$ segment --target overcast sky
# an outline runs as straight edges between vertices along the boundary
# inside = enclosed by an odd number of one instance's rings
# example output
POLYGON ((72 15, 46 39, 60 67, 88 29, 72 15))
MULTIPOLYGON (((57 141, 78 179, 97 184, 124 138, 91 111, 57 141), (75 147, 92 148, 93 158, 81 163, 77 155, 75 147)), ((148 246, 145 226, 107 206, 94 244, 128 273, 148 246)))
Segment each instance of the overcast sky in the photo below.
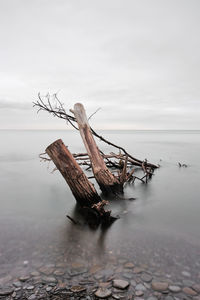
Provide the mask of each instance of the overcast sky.
POLYGON ((200 129, 200 0, 194 0, 33 0, 0 0, 0 129, 53 129, 66 128, 65 123, 44 113, 37 114, 32 107, 32 101, 36 100, 39 90, 42 94, 58 92, 61 101, 65 103, 66 109, 71 109, 76 102, 82 102, 85 106, 89 115, 101 106, 101 110, 92 118, 92 126, 97 128, 122 129, 200 129))

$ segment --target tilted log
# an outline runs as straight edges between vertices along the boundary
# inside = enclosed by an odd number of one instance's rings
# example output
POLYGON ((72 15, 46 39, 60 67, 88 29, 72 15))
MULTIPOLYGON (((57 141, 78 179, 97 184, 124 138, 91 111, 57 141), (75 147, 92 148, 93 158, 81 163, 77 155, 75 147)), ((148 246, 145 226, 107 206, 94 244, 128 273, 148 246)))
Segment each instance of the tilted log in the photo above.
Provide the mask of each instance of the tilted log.
POLYGON ((80 133, 85 146, 87 152, 91 162, 93 172, 96 180, 99 185, 102 192, 106 194, 111 193, 123 192, 123 184, 119 182, 119 181, 108 169, 105 163, 103 158, 100 153, 93 136, 91 132, 84 107, 81 103, 75 103, 73 112, 75 116, 76 120, 78 124, 80 133))
POLYGON ((101 201, 101 199, 97 193, 92 183, 88 179, 81 168, 72 155, 61 139, 57 140, 46 148, 46 152, 50 157, 56 166, 58 170, 59 170, 69 186, 77 202, 82 206, 93 207, 91 206, 101 201))

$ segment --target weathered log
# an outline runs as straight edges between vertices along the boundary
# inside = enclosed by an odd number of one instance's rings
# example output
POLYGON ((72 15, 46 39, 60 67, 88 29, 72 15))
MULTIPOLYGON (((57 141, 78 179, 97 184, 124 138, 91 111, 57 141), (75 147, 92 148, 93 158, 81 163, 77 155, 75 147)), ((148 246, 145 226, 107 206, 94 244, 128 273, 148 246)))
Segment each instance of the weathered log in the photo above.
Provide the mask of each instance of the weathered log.
POLYGON ((73 112, 75 116, 76 120, 78 124, 80 133, 85 146, 87 152, 91 162, 93 172, 96 180, 99 185, 102 192, 106 194, 113 193, 123 192, 123 183, 119 182, 119 181, 107 168, 103 158, 100 153, 93 136, 89 125, 84 107, 81 103, 76 103, 74 106, 74 110, 73 112))
POLYGON ((59 139, 47 147, 46 152, 50 157, 68 184, 76 200, 81 206, 85 206, 92 207, 92 205, 97 203, 101 201, 101 199, 97 193, 93 185, 89 180, 70 152, 61 139, 59 139))
MULTIPOLYGON (((59 139, 50 145, 46 148, 46 152, 54 163, 63 176, 70 188, 78 204, 81 209, 87 223, 90 227, 97 228, 101 223, 103 227, 104 226, 108 226, 113 223, 117 219, 111 215, 111 211, 105 210, 103 206, 107 204, 107 201, 102 201, 100 197, 97 193, 92 183, 88 179, 79 165, 71 153, 65 145, 61 139, 59 139)), ((72 222, 72 218, 68 216, 68 217, 72 222)), ((73 220, 74 223, 80 223, 73 220)))

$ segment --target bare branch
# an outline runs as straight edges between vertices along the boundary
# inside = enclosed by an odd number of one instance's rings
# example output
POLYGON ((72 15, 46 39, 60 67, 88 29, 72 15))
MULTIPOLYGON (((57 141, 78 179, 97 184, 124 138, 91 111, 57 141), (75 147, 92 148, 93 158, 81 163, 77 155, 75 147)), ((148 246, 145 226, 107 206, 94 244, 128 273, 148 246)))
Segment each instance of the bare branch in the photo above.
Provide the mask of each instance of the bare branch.
POLYGON ((99 107, 94 113, 89 116, 88 121, 102 108, 99 107))
MULTIPOLYGON (((158 166, 150 163, 145 159, 144 161, 138 159, 134 157, 130 154, 122 147, 111 142, 102 136, 97 133, 94 129, 90 127, 92 134, 100 140, 109 145, 119 150, 119 154, 112 153, 108 154, 104 154, 101 150, 100 152, 107 166, 108 167, 115 170, 117 169, 122 170, 121 176, 119 173, 119 178, 124 181, 133 181, 137 179, 144 182, 144 177, 146 179, 152 177, 154 169, 158 168, 158 166), (139 178, 133 175, 134 169, 132 170, 132 166, 137 166, 143 169, 144 173, 145 174, 143 178, 139 178), (127 172, 127 167, 131 167, 131 170, 131 171, 127 172)), ((38 100, 35 102, 33 102, 33 106, 37 108, 37 114, 41 111, 45 111, 51 114, 55 117, 65 120, 67 124, 70 124, 74 129, 78 130, 76 119, 73 114, 73 110, 69 110, 72 114, 66 112, 64 105, 59 99, 56 92, 52 96, 48 93, 44 97, 38 92, 38 100)), ((79 161, 79 164, 87 167, 86 170, 88 170, 92 167, 88 155, 85 153, 73 154, 75 160, 79 161)), ((50 159, 45 157, 45 153, 40 154, 40 159, 44 161, 50 161, 50 159)), ((97 113, 100 109, 99 107, 87 120, 91 119, 93 115, 97 113)))

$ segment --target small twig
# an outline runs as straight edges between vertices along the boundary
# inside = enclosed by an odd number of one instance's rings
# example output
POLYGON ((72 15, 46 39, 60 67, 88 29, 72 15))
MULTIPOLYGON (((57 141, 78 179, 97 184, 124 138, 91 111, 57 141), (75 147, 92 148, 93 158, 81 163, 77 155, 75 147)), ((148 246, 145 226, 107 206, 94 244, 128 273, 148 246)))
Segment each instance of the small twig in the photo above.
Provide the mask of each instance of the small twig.
POLYGON ((99 107, 94 113, 89 116, 88 121, 102 108, 99 107))
MULTIPOLYGON (((46 111, 50 113, 54 116, 63 119, 71 125, 77 130, 79 130, 77 126, 75 125, 76 121, 75 117, 67 113, 65 109, 64 110, 64 106, 60 101, 57 96, 57 93, 53 94, 52 98, 48 93, 47 95, 43 97, 38 92, 38 100, 35 102, 33 102, 33 106, 37 108, 38 112, 42 110, 46 111), (56 103, 54 107, 51 102, 51 97, 56 103), (43 100, 46 99, 46 102, 43 100)), ((121 151, 131 159, 133 160, 135 165, 137 165, 136 164, 141 167, 142 163, 142 161, 138 159, 135 158, 127 152, 124 148, 113 143, 112 143, 106 139, 95 132, 93 128, 89 127, 93 135, 98 138, 102 141, 109 145, 114 147, 121 151)), ((147 162, 147 166, 152 168, 154 169, 159 167, 155 165, 147 162)))
POLYGON ((80 223, 76 221, 71 217, 68 215, 65 216, 70 220, 70 221, 76 225, 80 225, 80 223))
POLYGON ((45 153, 43 153, 39 154, 39 156, 40 160, 45 162, 48 161, 49 161, 50 163, 51 159, 42 155, 47 155, 46 151, 45 153))

